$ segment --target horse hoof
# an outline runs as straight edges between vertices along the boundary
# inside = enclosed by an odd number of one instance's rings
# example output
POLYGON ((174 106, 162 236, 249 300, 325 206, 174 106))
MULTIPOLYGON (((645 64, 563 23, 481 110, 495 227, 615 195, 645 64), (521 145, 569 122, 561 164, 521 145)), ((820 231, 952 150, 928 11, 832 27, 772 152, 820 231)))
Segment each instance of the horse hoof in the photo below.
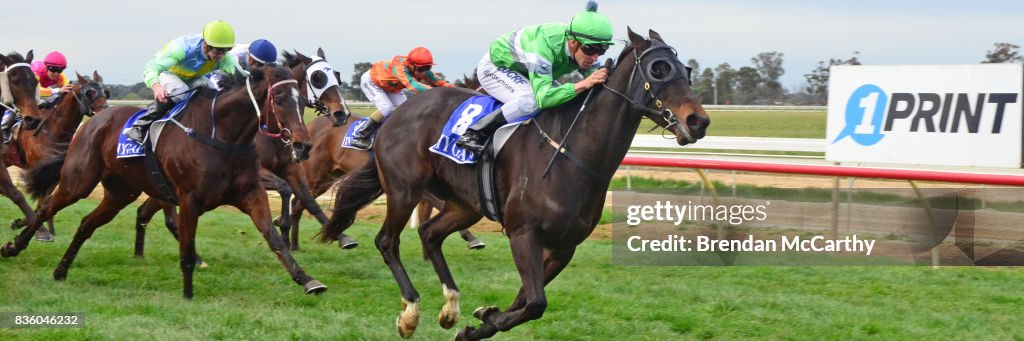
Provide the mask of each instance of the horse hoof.
POLYGON ((35 239, 38 241, 45 242, 52 242, 54 241, 53 236, 53 234, 48 231, 43 230, 39 230, 35 235, 35 239))
POLYGON ((67 272, 65 271, 56 270, 53 275, 54 280, 57 281, 65 281, 67 276, 67 272))
POLYGON ((418 327, 419 319, 419 313, 418 302, 409 302, 403 299, 403 310, 396 320, 396 325, 400 336, 405 339, 410 338, 418 327))
POLYGON ((496 306, 488 306, 484 307, 480 307, 474 310, 473 315, 476 318, 481 321, 486 322, 487 316, 491 314, 500 312, 500 309, 496 306))
POLYGON ((274 218, 272 222, 274 226, 278 227, 279 229, 282 225, 281 224, 281 218, 282 217, 278 216, 274 218))
POLYGON ((197 260, 197 265, 199 269, 206 269, 209 267, 208 263, 205 262, 201 260, 197 260))
POLYGON ((327 290, 327 287, 323 284, 316 280, 311 280, 304 285, 305 293, 308 294, 318 294, 322 293, 327 290))
POLYGON ((339 240, 339 247, 343 249, 352 249, 358 246, 358 242, 354 239, 346 235, 343 235, 339 240))
POLYGON ((19 218, 17 218, 11 221, 10 227, 12 230, 16 230, 21 228, 27 226, 27 222, 23 219, 19 218))
POLYGON ((477 250, 484 249, 487 245, 482 241, 478 239, 474 239, 468 243, 467 248, 473 250, 477 250))
POLYGON ((6 242, 1 248, 0 246, 0 255, 4 258, 14 257, 18 255, 18 251, 14 244, 10 242, 6 242))
POLYGON ((442 310, 438 317, 439 325, 444 329, 450 329, 458 323, 459 319, 459 313, 451 314, 446 314, 442 310))

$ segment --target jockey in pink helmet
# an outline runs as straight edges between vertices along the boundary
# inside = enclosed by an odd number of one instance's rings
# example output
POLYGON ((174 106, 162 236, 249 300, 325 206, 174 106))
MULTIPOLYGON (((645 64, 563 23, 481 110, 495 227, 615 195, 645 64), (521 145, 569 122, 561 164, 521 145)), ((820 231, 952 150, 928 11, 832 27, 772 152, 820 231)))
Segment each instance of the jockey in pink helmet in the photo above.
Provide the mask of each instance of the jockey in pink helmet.
POLYGON ((59 51, 53 51, 46 55, 42 61, 36 61, 31 64, 31 68, 36 75, 39 83, 39 89, 40 97, 48 103, 52 103, 56 98, 59 93, 70 93, 72 88, 63 72, 67 66, 67 61, 65 56, 59 51), (59 89, 59 92, 55 92, 54 89, 59 89))

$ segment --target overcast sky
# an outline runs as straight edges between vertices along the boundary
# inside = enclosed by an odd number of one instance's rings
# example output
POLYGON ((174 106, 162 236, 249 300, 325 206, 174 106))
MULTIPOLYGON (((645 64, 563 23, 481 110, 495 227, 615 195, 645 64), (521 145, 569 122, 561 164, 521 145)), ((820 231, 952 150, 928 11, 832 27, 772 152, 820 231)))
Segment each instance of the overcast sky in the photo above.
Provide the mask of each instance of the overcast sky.
MULTIPOLYGON (((584 7, 585 1, 535 0, 505 1, 429 0, 351 1, 263 0, 222 2, 182 0, 161 2, 113 0, 50 1, 44 6, 28 1, 7 1, 0 13, 0 50, 24 52, 33 48, 38 58, 55 49, 67 54, 72 72, 98 70, 108 83, 131 84, 142 80, 142 67, 161 46, 177 36, 199 32, 207 20, 222 19, 234 26, 239 44, 264 37, 280 47, 311 54, 323 46, 329 61, 350 81, 353 63, 388 59, 421 44, 434 52, 436 69, 452 79, 472 71, 492 40, 506 32, 536 23, 565 22, 584 7)), ((864 64, 971 64, 980 62, 996 41, 1024 45, 1024 1, 874 0, 842 1, 703 1, 603 0, 599 10, 609 16, 615 28, 615 39, 625 39, 627 25, 646 35, 648 29, 656 30, 678 51, 683 62, 693 57, 705 68, 728 62, 735 68, 750 65, 750 59, 760 52, 777 51, 784 53, 783 86, 795 91, 820 60, 849 57, 857 50, 864 64)))

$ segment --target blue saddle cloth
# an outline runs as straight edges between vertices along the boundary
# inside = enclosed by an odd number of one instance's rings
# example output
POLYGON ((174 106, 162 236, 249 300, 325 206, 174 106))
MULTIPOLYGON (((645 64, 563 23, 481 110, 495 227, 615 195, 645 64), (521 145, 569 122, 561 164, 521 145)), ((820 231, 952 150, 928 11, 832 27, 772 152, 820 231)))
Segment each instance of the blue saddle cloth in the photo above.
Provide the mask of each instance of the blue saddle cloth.
MULTIPOLYGON (((116 158, 129 158, 143 156, 144 154, 143 145, 127 138, 125 134, 143 114, 147 113, 147 109, 141 109, 132 115, 126 122, 118 138, 118 144, 116 154, 116 158)), ((178 103, 162 117, 154 122, 169 120, 181 112, 192 98, 196 92, 194 91, 189 93, 185 100, 178 103)), ((148 130, 146 133, 148 139, 148 130)))
MULTIPOLYGON (((462 103, 452 114, 441 133, 438 141, 428 149, 432 152, 445 157, 459 164, 471 164, 476 163, 478 156, 474 153, 457 146, 456 143, 470 126, 480 120, 483 116, 496 110, 504 104, 490 96, 484 95, 472 96, 462 103)), ((537 115, 540 111, 538 111, 508 123, 510 124, 524 121, 537 115)))
POLYGON ((349 125, 344 138, 341 143, 340 147, 361 150, 352 146, 352 140, 353 142, 355 132, 361 130, 364 125, 369 121, 369 117, 365 117, 350 124, 349 125))

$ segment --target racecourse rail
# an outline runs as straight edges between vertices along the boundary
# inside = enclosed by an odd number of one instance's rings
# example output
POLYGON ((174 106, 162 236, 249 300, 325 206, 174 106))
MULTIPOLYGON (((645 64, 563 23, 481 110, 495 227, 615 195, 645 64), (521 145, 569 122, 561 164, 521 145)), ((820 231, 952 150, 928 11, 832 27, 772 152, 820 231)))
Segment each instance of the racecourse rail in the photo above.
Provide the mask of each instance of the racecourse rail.
MULTIPOLYGON (((623 166, 637 166, 706 169, 813 175, 931 181, 999 185, 1024 186, 1024 172, 1017 170, 978 168, 967 171, 933 170, 943 167, 903 165, 898 168, 878 167, 844 166, 831 164, 821 156, 753 154, 741 154, 726 152, 731 150, 819 153, 825 153, 826 143, 825 139, 708 136, 697 143, 684 148, 678 146, 673 139, 666 139, 658 135, 640 135, 635 136, 630 153, 623 161, 623 166), (721 150, 725 152, 687 152, 692 149, 721 150)), ((744 111, 768 111, 775 110, 798 111, 825 111, 824 106, 762 106, 706 105, 704 109, 713 110, 744 111)), ((113 105, 147 105, 149 101, 141 100, 113 100, 113 105)), ((371 107, 369 102, 346 101, 350 107, 371 107)))

